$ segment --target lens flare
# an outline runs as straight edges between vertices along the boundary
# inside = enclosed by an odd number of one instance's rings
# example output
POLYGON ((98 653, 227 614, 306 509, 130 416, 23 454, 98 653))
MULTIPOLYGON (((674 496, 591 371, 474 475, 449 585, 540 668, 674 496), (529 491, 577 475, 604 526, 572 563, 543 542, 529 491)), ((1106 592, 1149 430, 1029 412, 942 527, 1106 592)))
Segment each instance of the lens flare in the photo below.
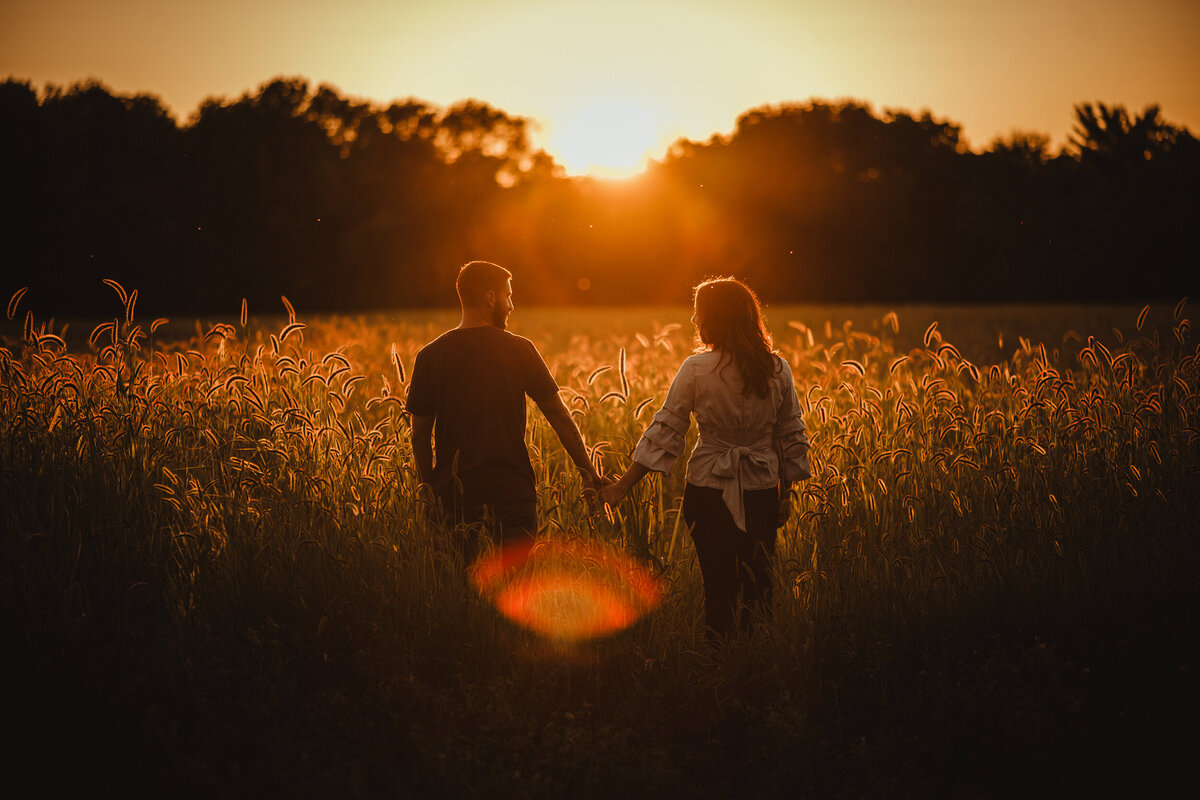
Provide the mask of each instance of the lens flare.
POLYGON ((659 604, 663 592, 656 578, 626 556, 613 549, 578 541, 540 542, 532 548, 501 549, 480 559, 472 570, 472 579, 476 587, 506 618, 544 637, 561 641, 580 641, 614 634, 627 628, 659 604))

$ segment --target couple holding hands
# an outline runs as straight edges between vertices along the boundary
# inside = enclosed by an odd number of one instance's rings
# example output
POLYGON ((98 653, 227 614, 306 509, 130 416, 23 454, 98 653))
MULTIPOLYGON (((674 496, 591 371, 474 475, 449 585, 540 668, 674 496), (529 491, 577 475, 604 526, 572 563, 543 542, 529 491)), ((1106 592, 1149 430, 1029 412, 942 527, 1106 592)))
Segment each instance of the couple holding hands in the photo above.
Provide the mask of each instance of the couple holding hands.
POLYGON ((700 435, 688 462, 682 512, 691 532, 702 572, 706 626, 719 635, 746 624, 751 609, 769 604, 776 533, 790 514, 792 484, 809 478, 808 442, 790 367, 773 349, 756 296, 746 285, 731 277, 706 280, 695 288, 693 318, 700 349, 681 363, 664 403, 638 441, 629 467, 616 483, 602 477, 589 459, 583 437, 558 393, 558 386, 533 342, 505 331, 512 308, 512 273, 490 262, 473 261, 461 267, 455 282, 462 308, 461 323, 417 352, 406 405, 411 417, 413 454, 421 482, 428 485, 447 523, 467 532, 464 551, 469 560, 476 556, 481 521, 488 523, 502 547, 528 553, 538 532, 534 475, 525 444, 525 396, 534 399, 584 478, 585 487, 615 507, 648 472, 670 472, 683 447, 693 415, 700 435))

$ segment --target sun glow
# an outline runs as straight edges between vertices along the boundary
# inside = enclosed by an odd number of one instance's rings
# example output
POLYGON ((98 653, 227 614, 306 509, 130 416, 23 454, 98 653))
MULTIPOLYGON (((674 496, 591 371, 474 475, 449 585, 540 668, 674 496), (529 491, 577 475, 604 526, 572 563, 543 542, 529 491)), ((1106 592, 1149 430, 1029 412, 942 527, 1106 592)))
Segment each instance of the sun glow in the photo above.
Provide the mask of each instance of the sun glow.
POLYGON ((641 172, 656 149, 664 146, 664 122, 651 104, 625 94, 591 96, 569 107, 560 120, 552 121, 547 127, 547 149, 570 175, 586 174, 607 178, 626 178, 641 172))

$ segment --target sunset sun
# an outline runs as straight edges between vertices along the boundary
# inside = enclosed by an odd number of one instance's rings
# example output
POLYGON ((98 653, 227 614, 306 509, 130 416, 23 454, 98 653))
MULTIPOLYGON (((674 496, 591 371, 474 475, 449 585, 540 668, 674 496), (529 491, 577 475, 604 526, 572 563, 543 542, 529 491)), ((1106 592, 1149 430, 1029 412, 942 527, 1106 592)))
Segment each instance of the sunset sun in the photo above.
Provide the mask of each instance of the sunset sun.
POLYGON ((641 171, 655 148, 661 144, 661 121, 650 104, 628 95, 612 94, 579 99, 579 103, 567 110, 562 118, 547 126, 547 148, 571 175, 588 174, 598 177, 622 178, 631 176, 641 171))

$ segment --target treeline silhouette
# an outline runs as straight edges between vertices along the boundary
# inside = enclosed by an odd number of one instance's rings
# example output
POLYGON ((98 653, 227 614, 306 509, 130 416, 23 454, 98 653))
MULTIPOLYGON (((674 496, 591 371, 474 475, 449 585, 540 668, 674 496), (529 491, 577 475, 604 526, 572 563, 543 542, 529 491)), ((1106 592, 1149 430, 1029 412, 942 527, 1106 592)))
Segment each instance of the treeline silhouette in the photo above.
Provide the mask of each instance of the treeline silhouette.
POLYGON ((691 285, 705 275, 733 273, 749 280, 769 301, 1112 301, 1172 299, 1197 292, 1200 267, 1200 144, 1190 132, 1164 122, 1156 105, 1132 115, 1120 106, 1080 104, 1071 143, 1053 155, 1044 135, 1018 133, 973 153, 950 122, 848 102, 762 107, 744 113, 731 134, 701 142, 680 140, 642 176, 622 183, 570 178, 530 141, 530 122, 474 100, 443 108, 412 100, 384 106, 343 97, 334 88, 278 78, 235 100, 209 99, 181 126, 154 96, 118 96, 95 81, 40 92, 15 78, 0 84, 0 240, 7 291, 30 284, 29 302, 47 314, 101 314, 112 309, 100 278, 115 277, 159 310, 228 313, 246 296, 253 310, 277 309, 280 293, 311 311, 450 305, 456 268, 470 258, 492 259, 515 269, 518 303, 680 303, 691 285))

